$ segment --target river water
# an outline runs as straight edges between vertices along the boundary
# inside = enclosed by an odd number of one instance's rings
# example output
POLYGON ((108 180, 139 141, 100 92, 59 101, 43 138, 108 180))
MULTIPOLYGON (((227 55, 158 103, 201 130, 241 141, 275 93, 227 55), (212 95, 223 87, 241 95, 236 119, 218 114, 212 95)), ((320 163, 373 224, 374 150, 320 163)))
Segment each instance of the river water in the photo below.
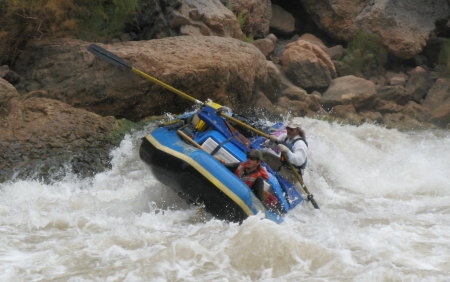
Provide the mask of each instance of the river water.
POLYGON ((81 179, 69 174, 64 179, 48 184, 35 180, 18 180, 0 184, 0 281, 318 281, 450 281, 450 131, 438 131, 402 132, 373 125, 353 126, 301 118, 307 133, 311 155, 304 181, 322 209, 314 210, 310 203, 305 202, 292 211, 282 224, 276 224, 257 215, 249 218, 240 225, 216 220, 201 210, 188 206, 166 187, 159 183, 138 156, 140 137, 145 136, 145 131, 139 131, 125 137, 120 146, 112 152, 112 169, 87 179, 81 179))

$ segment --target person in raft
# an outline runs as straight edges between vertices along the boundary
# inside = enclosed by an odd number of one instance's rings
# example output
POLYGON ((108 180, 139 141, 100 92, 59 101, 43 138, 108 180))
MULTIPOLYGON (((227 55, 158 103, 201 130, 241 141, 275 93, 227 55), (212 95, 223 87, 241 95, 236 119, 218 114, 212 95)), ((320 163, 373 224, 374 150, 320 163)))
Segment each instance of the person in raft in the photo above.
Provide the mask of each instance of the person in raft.
POLYGON ((287 124, 285 133, 278 136, 270 135, 270 141, 276 144, 277 148, 281 153, 281 157, 265 150, 263 156, 265 159, 267 164, 273 169, 277 171, 287 180, 293 183, 297 182, 293 174, 290 167, 287 162, 292 163, 297 170, 301 175, 307 164, 308 154, 308 147, 304 131, 301 127, 301 124, 297 122, 292 121, 287 124))
POLYGON ((234 170, 235 175, 240 178, 243 182, 247 184, 259 200, 265 204, 269 209, 276 211, 280 210, 281 208, 278 198, 271 193, 264 190, 264 180, 268 180, 269 176, 266 170, 262 165, 262 163, 264 160, 262 152, 257 150, 252 149, 247 156, 247 161, 235 164, 230 164, 226 166, 232 171, 234 170))

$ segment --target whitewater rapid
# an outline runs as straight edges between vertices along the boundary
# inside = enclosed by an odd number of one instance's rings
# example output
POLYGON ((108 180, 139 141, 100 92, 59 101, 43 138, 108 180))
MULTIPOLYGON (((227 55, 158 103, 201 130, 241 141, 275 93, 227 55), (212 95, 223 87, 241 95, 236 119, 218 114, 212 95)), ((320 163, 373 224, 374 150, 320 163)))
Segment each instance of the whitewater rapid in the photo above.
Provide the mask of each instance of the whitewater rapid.
POLYGON ((305 202, 289 213, 282 224, 277 224, 254 215, 240 225, 216 220, 201 210, 188 206, 174 193, 155 179, 150 170, 139 158, 138 153, 141 137, 155 125, 151 123, 146 129, 126 136, 119 147, 112 151, 112 168, 91 178, 80 179, 68 173, 64 179, 47 184, 38 180, 16 180, 0 184, 0 281, 318 281, 450 281, 450 132, 429 130, 405 132, 373 125, 351 126, 305 118, 296 118, 304 125, 311 153, 304 181, 322 209, 314 210, 310 203, 305 202))

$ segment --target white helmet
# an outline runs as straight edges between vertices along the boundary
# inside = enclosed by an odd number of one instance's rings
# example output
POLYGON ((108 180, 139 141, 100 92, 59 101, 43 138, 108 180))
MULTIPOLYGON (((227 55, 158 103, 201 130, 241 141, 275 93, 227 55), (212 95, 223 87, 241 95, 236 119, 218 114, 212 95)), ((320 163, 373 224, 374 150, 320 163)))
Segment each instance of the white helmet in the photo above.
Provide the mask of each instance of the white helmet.
POLYGON ((286 128, 299 129, 301 129, 301 124, 299 122, 293 121, 291 121, 287 123, 286 128))

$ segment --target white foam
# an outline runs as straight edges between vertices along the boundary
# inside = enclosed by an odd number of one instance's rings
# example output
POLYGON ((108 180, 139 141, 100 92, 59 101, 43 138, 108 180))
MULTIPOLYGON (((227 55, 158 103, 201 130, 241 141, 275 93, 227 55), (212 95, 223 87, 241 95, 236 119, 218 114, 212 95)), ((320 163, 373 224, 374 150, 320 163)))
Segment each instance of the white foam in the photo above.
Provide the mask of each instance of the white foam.
POLYGON ((17 281, 59 280, 64 281, 211 281, 240 281, 244 280, 283 281, 315 280, 326 281, 446 281, 450 272, 450 173, 450 135, 445 131, 402 132, 373 125, 351 126, 299 117, 306 131, 311 155, 305 175, 305 182, 321 208, 315 211, 309 202, 304 202, 289 214, 283 223, 278 225, 257 215, 251 217, 241 225, 223 222, 207 216, 199 209, 190 207, 173 192, 155 179, 150 170, 139 158, 138 151, 143 131, 126 136, 119 147, 112 152, 112 168, 91 178, 81 179, 69 174, 62 181, 46 184, 39 181, 21 180, 0 184, 0 281, 17 281))

